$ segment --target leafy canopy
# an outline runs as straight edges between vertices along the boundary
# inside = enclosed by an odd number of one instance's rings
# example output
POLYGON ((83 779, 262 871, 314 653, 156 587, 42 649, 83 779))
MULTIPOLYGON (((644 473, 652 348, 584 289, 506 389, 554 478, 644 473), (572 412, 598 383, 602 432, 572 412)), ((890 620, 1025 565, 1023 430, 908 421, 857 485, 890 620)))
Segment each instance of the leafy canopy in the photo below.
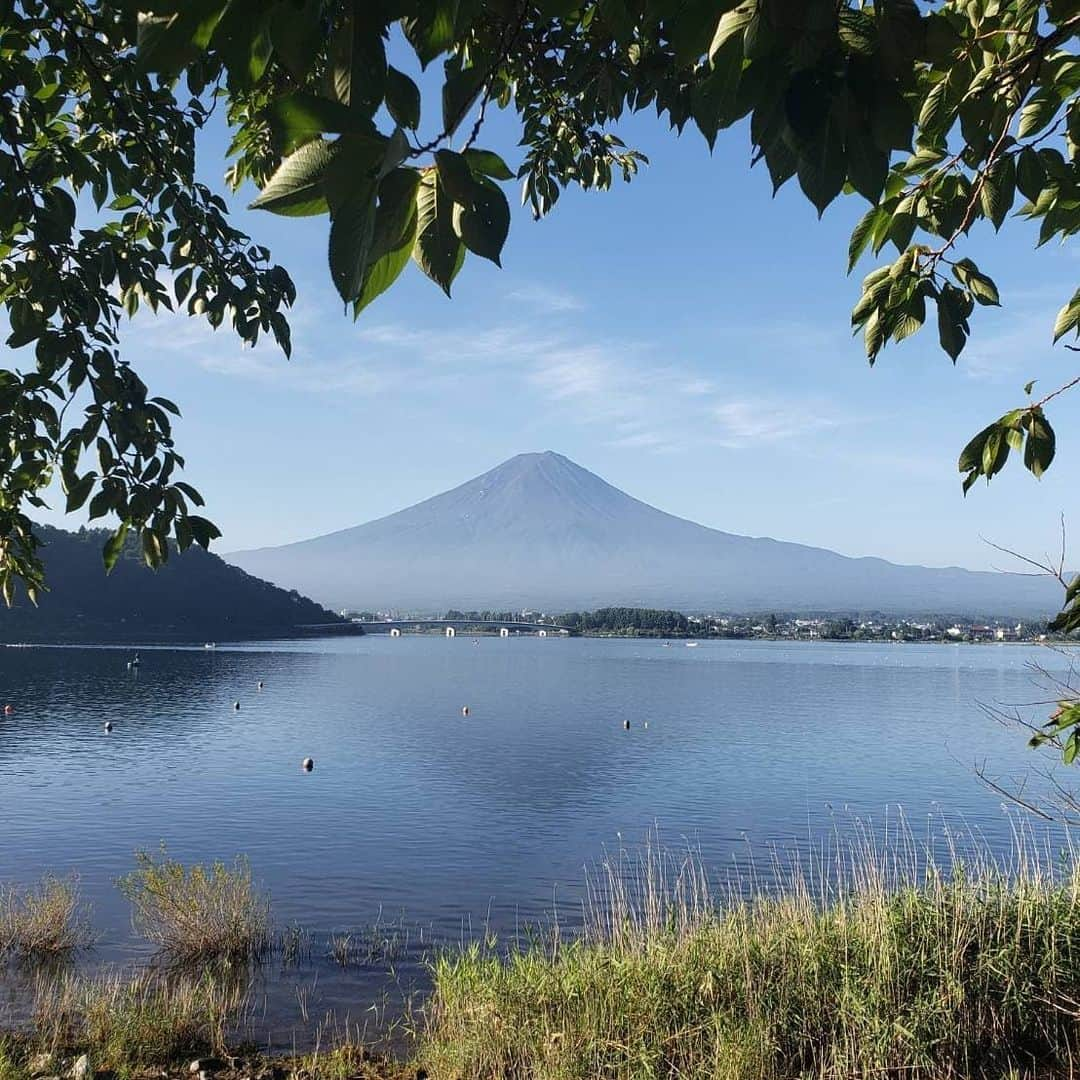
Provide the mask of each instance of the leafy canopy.
MULTIPOLYGON (((857 195, 869 205, 850 238, 849 263, 892 248, 896 257, 868 273, 852 317, 872 364, 886 344, 910 337, 932 316, 940 346, 955 363, 968 339, 977 307, 1001 303, 993 278, 961 253, 965 236, 982 223, 999 230, 1011 215, 1034 224, 1037 244, 1071 236, 1080 223, 1079 8, 1075 0, 875 0, 210 0, 0 0, 0 298, 10 318, 9 347, 33 349, 34 361, 0 374, 0 585, 8 598, 18 578, 33 591, 43 583, 26 508, 41 505, 43 487, 58 473, 71 511, 89 501, 91 518, 114 514, 120 523, 104 553, 111 566, 129 530, 138 530, 147 562, 216 536, 194 489, 173 477, 182 463, 169 433, 174 404, 151 394, 117 349, 121 320, 143 305, 180 307, 251 342, 269 332, 288 353, 286 310, 295 296, 288 275, 228 222, 224 200, 195 180, 193 136, 222 102, 233 135, 226 181, 233 190, 250 180, 259 190, 251 206, 285 216, 327 215, 329 276, 356 316, 393 284, 410 260, 447 294, 470 254, 499 263, 511 219, 504 185, 516 179, 536 218, 550 211, 567 185, 607 189, 615 176, 630 180, 645 159, 611 131, 624 112, 652 108, 679 133, 692 124, 712 146, 720 131, 747 120, 755 164, 763 162, 775 190, 793 179, 820 214, 841 194, 857 195), (493 108, 513 110, 520 124, 520 160, 513 167, 480 143, 485 116, 493 108), (411 52, 410 64, 439 76, 438 101, 424 100, 416 81, 393 63, 411 52)), ((1053 461, 1056 439, 1044 407, 1060 390, 1034 400, 1029 383, 1026 402, 979 433, 959 456, 964 489, 999 472, 1014 449, 1036 477, 1053 461)), ((1080 289, 1064 305, 1052 331, 1054 341, 1080 332, 1080 289)), ((1067 631, 1080 626, 1080 587, 1056 624, 1067 631)))

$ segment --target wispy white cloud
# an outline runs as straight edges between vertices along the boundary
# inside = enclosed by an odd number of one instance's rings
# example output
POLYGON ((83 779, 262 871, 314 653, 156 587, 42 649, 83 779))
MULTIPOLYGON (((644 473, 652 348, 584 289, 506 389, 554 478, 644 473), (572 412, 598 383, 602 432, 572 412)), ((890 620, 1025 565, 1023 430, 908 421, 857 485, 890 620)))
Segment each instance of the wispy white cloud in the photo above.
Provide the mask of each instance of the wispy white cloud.
POLYGON ((1003 326, 995 332, 988 332, 985 325, 973 325, 974 333, 968 342, 960 361, 963 371, 972 379, 1000 382, 1024 381, 1035 373, 1039 362, 1051 357, 1051 332, 1057 309, 1046 308, 1030 308, 1018 311, 1010 316, 1003 326))
POLYGON ((715 407, 714 414, 721 427, 720 442, 734 449, 754 444, 786 441, 838 426, 841 421, 838 417, 808 403, 788 403, 777 399, 760 398, 727 401, 715 407))
POLYGON ((584 310, 586 306, 580 298, 568 292, 549 286, 535 283, 531 283, 514 289, 506 294, 507 299, 518 302, 539 312, 552 313, 570 313, 584 310))
POLYGON ((525 320, 456 333, 392 322, 363 324, 351 331, 343 350, 337 331, 340 315, 301 303, 292 314, 294 357, 288 362, 270 339, 245 349, 229 331, 213 332, 202 320, 168 316, 136 321, 131 331, 134 345, 195 364, 217 375, 279 385, 310 394, 341 394, 368 399, 420 386, 426 394, 442 395, 505 380, 532 401, 537 418, 598 427, 608 434, 608 445, 669 453, 707 445, 735 450, 819 434, 841 422, 826 406, 781 394, 757 393, 733 377, 705 379, 690 364, 659 358, 653 343, 550 328, 525 320))

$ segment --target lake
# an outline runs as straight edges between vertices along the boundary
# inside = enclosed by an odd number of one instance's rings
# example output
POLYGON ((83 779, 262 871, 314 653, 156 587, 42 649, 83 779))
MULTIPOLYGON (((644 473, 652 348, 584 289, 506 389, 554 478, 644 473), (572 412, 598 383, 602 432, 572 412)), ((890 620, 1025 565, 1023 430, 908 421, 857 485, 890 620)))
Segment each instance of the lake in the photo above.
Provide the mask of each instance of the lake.
MULTIPOLYGON (((429 948, 465 940, 486 929, 505 937, 553 916, 571 927, 580 919, 585 874, 609 853, 638 845, 652 832, 675 847, 691 844, 717 873, 779 847, 812 846, 857 818, 881 825, 901 805, 915 832, 926 833, 929 821, 975 832, 997 851, 1008 847, 1017 818, 973 773, 984 758, 991 771, 1026 771, 1036 760, 1019 733, 993 723, 978 704, 1038 699, 1029 663, 1064 667, 1062 656, 1037 647, 720 642, 664 645, 658 640, 372 636, 199 648, 142 648, 140 668, 127 670, 133 649, 0 648, 0 700, 16 710, 0 720, 0 882, 31 882, 44 873, 77 874, 101 937, 86 964, 128 963, 148 958, 113 881, 133 867, 133 852, 166 843, 171 856, 187 861, 248 856, 255 876, 271 893, 276 926, 298 923, 311 934, 310 958, 296 972, 269 967, 260 976, 259 1036, 281 1046, 306 1037, 302 1013, 335 1012, 372 1025, 422 981, 429 948), (351 931, 374 945, 360 961, 343 969, 328 957, 330 936, 351 931)), ((26 991, 9 983, 9 1003, 26 991)))

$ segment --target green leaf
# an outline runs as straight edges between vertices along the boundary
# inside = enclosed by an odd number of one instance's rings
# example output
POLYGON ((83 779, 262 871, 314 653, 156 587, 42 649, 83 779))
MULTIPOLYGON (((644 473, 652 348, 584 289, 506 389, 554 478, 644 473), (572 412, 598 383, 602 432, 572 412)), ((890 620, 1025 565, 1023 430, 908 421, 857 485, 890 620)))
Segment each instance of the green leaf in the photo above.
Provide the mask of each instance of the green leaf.
POLYGON ((496 180, 508 181, 514 179, 515 175, 500 156, 492 151, 480 149, 468 149, 463 152, 463 156, 474 174, 480 174, 488 176, 496 180))
POLYGON ((1028 435, 1024 455, 1024 464, 1036 478, 1040 478, 1053 461, 1056 450, 1056 436, 1050 424, 1040 410, 1031 416, 1028 428, 1028 435))
POLYGON ((958 463, 958 471, 963 472, 980 469, 984 448, 990 434, 997 425, 993 424, 983 429, 971 439, 961 452, 958 463))
POLYGON ((221 537, 220 530, 211 522, 204 518, 193 515, 188 515, 187 520, 192 531, 195 541, 204 548, 208 548, 211 541, 221 537))
POLYGON ((167 557, 167 550, 155 532, 150 528, 144 528, 141 533, 141 544, 144 561, 148 567, 154 568, 161 565, 167 557))
POLYGON ((196 53, 206 47, 227 6, 226 0, 188 0, 173 14, 140 13, 138 17, 136 51, 138 65, 141 70, 166 75, 177 75, 196 53))
POLYGON ((1016 173, 1015 162, 1013 156, 1006 156, 998 161, 994 166, 985 173, 980 191, 980 202, 984 215, 991 220, 996 230, 1000 229, 1015 199, 1016 173))
POLYGON ((946 284, 937 298, 939 339, 942 347, 955 363, 963 349, 967 338, 966 321, 958 302, 962 296, 955 287, 946 284))
POLYGON ((1019 127, 1017 133, 1018 138, 1024 139, 1039 132, 1049 124, 1061 106, 1061 99, 1057 92, 1051 89, 1038 91, 1021 110, 1019 127))
POLYGON ((321 4, 319 0, 306 0, 301 4, 279 4, 270 16, 270 36, 273 47, 285 67, 297 82, 304 83, 314 63, 323 39, 323 33, 319 16, 321 4))
POLYGON ((420 123, 421 98, 419 89, 411 78, 391 65, 387 67, 386 84, 386 102, 387 108, 396 124, 405 129, 416 130, 420 123))
POLYGON ((1055 322, 1053 334, 1054 344, 1066 334, 1080 326, 1080 288, 1074 294, 1071 300, 1060 311, 1055 322))
POLYGON ((385 26, 377 3, 356 3, 354 7, 352 17, 353 29, 350 53, 348 59, 348 103, 351 109, 371 119, 385 98, 388 72, 385 44, 382 37, 385 26))
POLYGON ((475 183, 475 192, 471 206, 454 205, 453 222, 455 231, 470 251, 501 266, 500 254, 508 234, 510 223, 510 210, 508 202, 502 191, 494 184, 481 185, 475 183))
POLYGON ((373 188, 385 175, 396 167, 402 156, 401 146, 381 136, 345 135, 338 140, 335 158, 326 171, 324 181, 327 202, 332 216, 337 207, 350 200, 361 187, 366 197, 373 195, 373 188))
POLYGON ((482 89, 484 72, 476 67, 459 69, 456 61, 451 60, 445 66, 445 79, 442 91, 443 124, 446 135, 452 135, 457 128, 482 89))
POLYGON ((435 161, 442 187, 456 203, 466 206, 470 206, 477 191, 477 186, 467 160, 463 155, 446 149, 435 151, 435 161))
POLYGON ((838 32, 841 43, 850 51, 865 56, 872 56, 878 45, 878 36, 876 23, 872 15, 867 12, 849 8, 845 5, 840 8, 838 14, 838 32))
POLYGON ((966 258, 958 261, 953 268, 953 272, 959 281, 966 286, 977 301, 984 306, 1000 306, 1000 299, 997 287, 991 278, 981 272, 972 260, 966 258))
POLYGON ((842 134, 834 110, 830 110, 816 135, 801 138, 797 147, 798 164, 797 173, 800 187, 816 208, 820 217, 842 189, 846 175, 846 166, 842 134))
POLYGON ((943 78, 934 85, 926 95, 918 119, 918 126, 924 133, 932 135, 940 133, 947 125, 953 114, 950 107, 950 90, 948 78, 943 78))
POLYGON ((328 209, 325 186, 326 171, 339 151, 339 144, 317 139, 304 145, 284 160, 255 200, 250 204, 249 209, 261 209, 287 216, 303 216, 326 213, 328 209))
POLYGON ((874 206, 859 221, 851 235, 848 251, 848 263, 847 272, 850 274, 869 242, 876 226, 884 219, 889 219, 888 212, 882 208, 874 206))
POLYGON ((370 180, 360 180, 344 200, 333 209, 329 243, 329 261, 331 276, 340 296, 347 304, 358 298, 366 269, 374 231, 376 212, 376 184, 370 180))
POLYGON ((268 118, 275 137, 275 143, 283 155, 288 154, 298 147, 325 133, 371 134, 375 131, 369 118, 341 103, 302 90, 275 98, 268 111, 268 118))
POLYGON ((453 281, 460 269, 465 257, 465 247, 453 229, 453 201, 442 185, 437 170, 431 169, 422 174, 416 196, 418 216, 416 238, 412 254, 413 259, 423 272, 440 286, 448 297, 453 281))
POLYGON ((1004 465, 1009 453, 1009 444, 1005 436, 1007 430, 998 425, 994 425, 991 430, 983 449, 981 464, 981 472, 988 480, 999 471, 1004 465))
POLYGON ((460 0, 425 0, 424 4, 418 6, 421 14, 416 17, 405 21, 405 33, 416 51, 421 63, 425 68, 432 59, 451 48, 455 37, 455 28, 460 0))
POLYGON ((847 171, 848 179, 857 192, 872 203, 877 203, 883 191, 888 174, 889 162, 889 154, 879 148, 869 136, 859 132, 849 132, 846 145, 847 171))
POLYGON ((128 522, 122 522, 115 532, 107 540, 103 548, 103 559, 106 572, 112 571, 123 549, 129 527, 128 522))
MULTIPOLYGON (((748 7, 742 7, 732 11, 729 11, 722 15, 716 27, 709 50, 710 59, 734 36, 742 37, 752 17, 752 10, 748 7)), ((715 5, 712 5, 713 17, 715 17, 715 5)))
POLYGON ((410 221, 416 217, 416 197, 421 174, 415 168, 399 168, 387 175, 379 184, 378 205, 371 248, 371 260, 375 260, 399 245, 402 236, 410 226, 410 221))
POLYGON ((911 150, 914 119, 910 108, 892 81, 881 81, 876 84, 871 116, 871 129, 874 140, 882 151, 911 150))
POLYGON ((379 256, 374 258, 369 265, 362 287, 353 308, 354 317, 358 316, 370 303, 389 288, 400 274, 409 260, 413 250, 417 229, 417 211, 415 201, 412 206, 412 212, 403 231, 395 243, 379 256))
POLYGON ((65 512, 71 513, 81 508, 86 501, 94 487, 97 477, 95 473, 88 473, 77 480, 67 488, 65 512))
POLYGON ((1046 172, 1037 152, 1030 147, 1025 147, 1018 156, 1016 186, 1026 198, 1032 202, 1036 202, 1046 183, 1046 172))

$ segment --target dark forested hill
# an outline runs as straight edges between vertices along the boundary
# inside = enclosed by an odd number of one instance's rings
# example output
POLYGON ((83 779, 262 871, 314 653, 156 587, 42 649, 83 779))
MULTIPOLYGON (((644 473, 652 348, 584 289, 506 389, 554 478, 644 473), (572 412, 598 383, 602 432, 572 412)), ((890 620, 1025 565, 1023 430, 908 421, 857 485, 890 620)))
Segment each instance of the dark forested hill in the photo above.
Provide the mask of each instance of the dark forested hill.
POLYGON ((104 572, 101 549, 109 533, 102 530, 85 530, 75 533, 40 526, 49 589, 34 608, 23 596, 10 610, 0 605, 0 641, 211 641, 257 637, 289 636, 305 625, 338 623, 349 626, 336 615, 293 591, 286 591, 251 575, 194 546, 182 555, 174 553, 160 570, 152 571, 145 566, 135 544, 130 544, 109 576, 104 572))

